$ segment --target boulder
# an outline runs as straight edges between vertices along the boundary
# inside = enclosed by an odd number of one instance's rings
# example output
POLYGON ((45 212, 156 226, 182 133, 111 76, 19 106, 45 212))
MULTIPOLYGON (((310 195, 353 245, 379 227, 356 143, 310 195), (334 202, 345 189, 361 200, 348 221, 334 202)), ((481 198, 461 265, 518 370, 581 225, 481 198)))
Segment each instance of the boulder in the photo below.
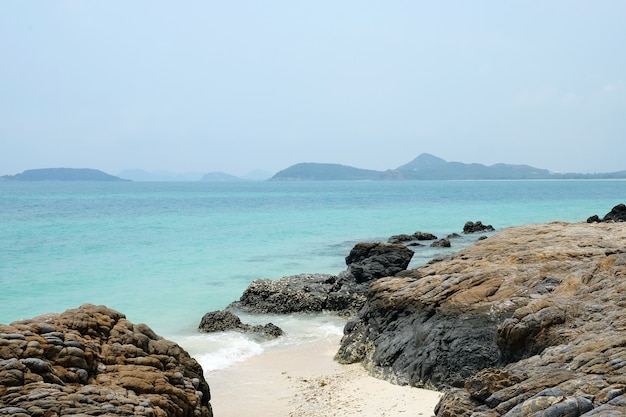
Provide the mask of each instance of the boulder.
POLYGON ((414 253, 413 251, 400 244, 391 244, 376 242, 372 243, 366 242, 356 244, 345 260, 349 271, 358 283, 369 281, 388 276, 392 276, 401 271, 407 268, 414 253))
POLYGON ((199 325, 199 330, 206 333, 224 331, 238 331, 248 333, 255 333, 263 335, 268 338, 275 338, 284 334, 283 330, 272 323, 270 323, 263 325, 253 325, 242 323, 241 319, 238 316, 231 312, 226 310, 208 312, 203 316, 199 325))
POLYGON ((260 279, 253 281, 244 292, 238 301, 231 304, 228 308, 255 313, 274 313, 313 312, 330 311, 345 316, 354 315, 363 305, 371 282, 379 278, 393 275, 406 269, 414 252, 400 244, 374 243, 357 243, 346 258, 347 270, 337 275, 323 274, 302 274, 284 277, 278 280, 260 279))
POLYGON ((434 242, 429 246, 432 247, 447 247, 445 248, 451 247, 451 243, 449 239, 447 238, 443 238, 434 242))
POLYGON ((468 416, 478 417, 626 415, 626 291, 626 223, 570 223, 554 222, 505 229, 454 254, 409 271, 375 281, 371 286, 365 305, 346 325, 337 360, 343 363, 361 362, 372 374, 402 384, 417 386, 433 386, 446 391, 436 411, 437 417, 468 416))
POLYGON ((86 304, 59 314, 51 314, 6 325, 0 324, 0 415, 9 414, 24 416, 83 415, 111 415, 212 417, 209 388, 199 364, 180 346, 155 334, 147 325, 130 323, 123 314, 103 306, 86 304))
POLYGON ((491 225, 485 225, 480 221, 475 222, 469 221, 467 222, 466 222, 463 228, 463 233, 466 234, 476 233, 491 232, 495 231, 494 227, 491 225))

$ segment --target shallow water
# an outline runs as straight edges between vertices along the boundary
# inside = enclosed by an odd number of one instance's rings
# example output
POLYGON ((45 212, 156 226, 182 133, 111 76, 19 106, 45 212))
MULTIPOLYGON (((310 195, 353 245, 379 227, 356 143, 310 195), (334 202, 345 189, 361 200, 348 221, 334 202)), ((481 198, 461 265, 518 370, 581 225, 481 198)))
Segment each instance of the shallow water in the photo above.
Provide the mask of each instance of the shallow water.
MULTIPOLYGON (((383 241, 394 234, 424 231, 443 237, 453 232, 461 233, 464 222, 480 220, 497 228, 558 220, 572 222, 583 221, 592 214, 605 215, 613 206, 626 200, 626 181, 580 181, 449 181, 349 182, 139 183, 0 182, 0 322, 5 323, 50 312, 60 312, 84 303, 103 304, 125 313, 131 321, 148 323, 157 333, 176 340, 202 360, 207 368, 218 368, 279 343, 293 343, 327 331, 326 318, 274 318, 290 329, 289 336, 273 342, 261 342, 238 334, 206 335, 197 333, 197 327, 204 312, 221 309, 238 298, 253 278, 275 278, 304 272, 337 273, 345 269, 344 258, 358 241, 383 241)), ((476 240, 472 235, 453 240, 451 249, 416 248, 411 267, 418 266, 436 256, 452 252, 476 240)))

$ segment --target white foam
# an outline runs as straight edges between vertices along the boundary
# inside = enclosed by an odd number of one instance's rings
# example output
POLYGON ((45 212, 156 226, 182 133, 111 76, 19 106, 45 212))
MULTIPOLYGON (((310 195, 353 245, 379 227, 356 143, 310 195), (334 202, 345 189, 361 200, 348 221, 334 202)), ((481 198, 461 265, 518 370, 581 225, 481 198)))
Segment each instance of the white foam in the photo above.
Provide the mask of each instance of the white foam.
POLYGON ((264 350, 263 344, 252 337, 238 332, 216 332, 218 333, 201 334, 179 337, 178 343, 186 349, 200 364, 205 372, 209 372, 226 368, 236 363, 244 360, 250 357, 261 354, 264 350))
POLYGON ((200 364, 206 373, 227 368, 237 363, 256 355, 262 354, 265 350, 308 343, 342 335, 345 320, 329 314, 256 315, 240 313, 241 320, 245 323, 263 325, 270 322, 282 328, 285 334, 275 339, 269 340, 261 338, 256 334, 248 334, 234 331, 210 333, 197 333, 175 336, 171 338, 188 351, 200 364))

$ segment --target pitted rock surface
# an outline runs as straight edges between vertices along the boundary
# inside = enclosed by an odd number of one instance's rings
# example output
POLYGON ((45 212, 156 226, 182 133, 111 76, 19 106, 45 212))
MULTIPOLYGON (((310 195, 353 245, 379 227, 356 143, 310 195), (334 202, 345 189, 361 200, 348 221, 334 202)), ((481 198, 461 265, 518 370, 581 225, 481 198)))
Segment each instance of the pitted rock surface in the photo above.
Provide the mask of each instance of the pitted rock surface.
POLYGON ((237 302, 232 303, 229 307, 232 309, 261 314, 268 313, 318 312, 328 311, 345 316, 354 315, 363 306, 370 284, 378 278, 390 276, 405 270, 409 264, 414 252, 401 244, 397 244, 361 242, 355 245, 345 260, 348 269, 337 275, 323 274, 302 274, 284 277, 278 280, 258 279, 250 284, 237 302))
POLYGON ((626 230, 626 223, 571 223, 553 222, 505 229, 448 257, 373 283, 366 304, 356 317, 348 322, 337 359, 342 362, 362 362, 373 374, 399 383, 417 386, 429 385, 448 390, 436 410, 437 417, 469 416, 476 417, 567 416, 626 415, 626 230))
POLYGON ((103 306, 85 304, 79 308, 0 326, 0 415, 31 416, 88 415, 107 415, 211 417, 210 391, 199 364, 180 346, 155 334, 147 325, 130 323, 123 314, 103 306))

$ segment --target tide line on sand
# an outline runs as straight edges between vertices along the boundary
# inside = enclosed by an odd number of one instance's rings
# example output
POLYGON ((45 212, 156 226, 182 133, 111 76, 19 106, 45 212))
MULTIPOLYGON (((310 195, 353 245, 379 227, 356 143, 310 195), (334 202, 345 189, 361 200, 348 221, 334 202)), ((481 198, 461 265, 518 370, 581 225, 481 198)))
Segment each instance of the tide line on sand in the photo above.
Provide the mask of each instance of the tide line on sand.
POLYGON ((400 386, 369 376, 360 364, 342 365, 332 360, 339 347, 340 336, 333 335, 321 340, 300 345, 277 347, 238 363, 228 368, 210 372, 206 376, 211 389, 211 402, 215 416, 221 417, 262 416, 283 417, 358 416, 362 417, 399 416, 434 416, 433 410, 441 396, 439 392, 405 386, 400 386))

